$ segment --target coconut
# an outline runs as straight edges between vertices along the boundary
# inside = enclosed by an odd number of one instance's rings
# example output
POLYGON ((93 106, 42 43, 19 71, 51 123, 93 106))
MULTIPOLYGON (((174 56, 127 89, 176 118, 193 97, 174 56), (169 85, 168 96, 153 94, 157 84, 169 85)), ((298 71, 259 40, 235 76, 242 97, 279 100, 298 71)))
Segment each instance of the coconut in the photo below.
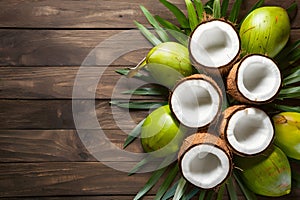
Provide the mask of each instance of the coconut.
POLYGON ((183 139, 186 129, 181 128, 178 122, 172 115, 169 107, 170 106, 166 105, 158 108, 148 115, 144 122, 142 126, 141 133, 141 142, 143 149, 147 152, 152 152, 156 151, 161 150, 156 156, 166 156, 170 154, 175 153, 178 151, 183 139))
POLYGON ((241 39, 242 47, 243 52, 248 53, 258 53, 268 55, 269 57, 273 57, 281 51, 288 41, 290 33, 290 24, 289 17, 285 9, 275 6, 267 6, 265 7, 261 7, 256 9, 249 14, 242 23, 239 34, 241 39))
POLYGON ((283 112, 279 114, 278 114, 273 117, 273 121, 275 126, 275 144, 281 148, 285 153, 287 156, 295 159, 300 160, 300 113, 294 112, 283 112))
POLYGON ((227 108, 224 112, 223 117, 220 128, 220 132, 222 136, 225 140, 230 148, 237 154, 244 156, 252 156, 260 153, 266 150, 271 144, 273 140, 274 136, 274 129, 271 120, 265 112, 257 108, 247 106, 243 105, 238 105, 227 108))
POLYGON ((205 189, 210 189, 215 188, 222 184, 230 176, 232 169, 232 159, 231 154, 224 141, 218 137, 208 133, 196 133, 186 138, 183 143, 180 149, 178 156, 180 170, 184 178, 190 183, 200 188, 205 189))
POLYGON ((214 121, 220 112, 221 108, 222 98, 221 90, 213 79, 205 75, 201 74, 195 74, 184 79, 179 82, 174 88, 170 96, 169 103, 172 111, 181 124, 191 128, 199 128, 207 126, 214 121))
POLYGON ((276 197, 284 195, 289 194, 291 190, 291 170, 289 162, 286 156, 282 150, 275 146, 273 146, 264 153, 260 155, 253 157, 249 158, 245 157, 235 157, 234 162, 237 168, 241 169, 240 174, 242 179, 250 190, 257 194, 272 197, 276 197))
POLYGON ((259 104, 268 103, 272 101, 280 91, 282 80, 280 71, 276 63, 270 58, 263 55, 256 54, 252 54, 243 58, 242 60, 235 64, 233 68, 231 69, 227 78, 227 89, 229 94, 237 100, 243 103, 252 104, 259 104))
POLYGON ((192 33, 189 42, 189 46, 190 56, 193 63, 197 68, 214 74, 219 71, 222 74, 226 74, 233 64, 239 57, 241 46, 240 39, 238 34, 234 27, 230 22, 220 19, 214 19, 212 20, 204 21, 198 25, 192 33))
POLYGON ((138 70, 144 67, 148 70, 151 75, 157 82, 157 83, 162 85, 170 89, 174 86, 177 81, 184 77, 191 75, 193 72, 194 68, 193 68, 189 59, 189 53, 187 47, 175 42, 166 42, 159 44, 151 49, 148 53, 145 59, 138 64, 137 67, 133 68, 129 73, 128 77, 132 77, 138 70))

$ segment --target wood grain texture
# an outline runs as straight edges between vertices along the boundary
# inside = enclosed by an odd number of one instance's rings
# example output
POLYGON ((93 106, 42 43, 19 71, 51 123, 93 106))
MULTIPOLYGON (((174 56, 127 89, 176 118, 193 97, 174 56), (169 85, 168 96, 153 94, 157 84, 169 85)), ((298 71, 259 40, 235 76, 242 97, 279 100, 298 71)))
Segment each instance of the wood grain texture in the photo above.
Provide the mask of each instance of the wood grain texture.
MULTIPOLYGON (((97 161, 93 156, 97 148, 101 148, 100 143, 98 144, 90 142, 82 142, 83 135, 81 135, 75 130, 0 130, 0 162, 77 162, 97 161), (88 152, 85 145, 89 144, 88 150, 95 149, 95 151, 88 152)), ((107 138, 121 150, 128 133, 121 130, 103 130, 107 138)), ((135 152, 139 153, 143 151, 139 140, 135 140, 132 144, 127 147, 125 151, 135 152)), ((104 161, 116 161, 117 158, 107 156, 104 161)), ((89 130, 87 134, 93 135, 93 131, 89 130)), ((95 135, 99 133, 94 131, 95 135)))
MULTIPOLYGON (((94 195, 92 196, 69 196, 51 197, 15 197, 1 198, 1 200, 126 200, 133 199, 135 195, 104 195, 100 196, 94 195)), ((142 199, 145 200, 153 200, 154 196, 154 195, 149 194, 151 195, 147 195, 142 199)))
MULTIPOLYGON (((84 63, 88 66, 100 66, 102 65, 107 66, 108 60, 112 60, 111 65, 134 66, 147 55, 148 50, 151 46, 136 29, 129 32, 110 30, 37 30, 33 31, 27 30, 0 30, 0 66, 80 66, 84 63), (120 40, 107 40, 107 38, 118 35, 116 34, 125 34, 120 40), (128 49, 129 53, 122 55, 118 54, 118 49, 128 49), (143 46, 144 44, 145 46, 142 50, 130 51, 131 48, 143 46), (108 43, 102 48, 96 47, 105 40, 108 43), (111 59, 105 59, 111 55, 111 59)), ((300 31, 297 29, 292 31, 291 38, 293 41, 299 39, 300 35, 300 31)))
MULTIPOLYGON (((97 161, 93 156, 100 152, 105 154, 102 160, 111 163, 119 163, 121 157, 113 156, 101 148, 107 144, 104 140, 99 141, 99 126, 93 124, 90 119, 94 112, 99 123, 105 135, 116 147, 121 149, 128 132, 150 112, 149 110, 131 112, 108 105, 114 91, 117 99, 128 99, 128 95, 121 95, 120 92, 134 87, 136 83, 124 80, 118 83, 121 77, 114 72, 115 69, 135 66, 147 53, 151 46, 141 35, 137 30, 131 31, 135 26, 133 22, 135 19, 150 28, 138 5, 144 5, 151 13, 156 14, 176 23, 173 15, 156 0, 88 0, 84 1, 68 0, 55 0, 51 1, 39 0, 2 0, 0 4, 0 190, 0 199, 22 199, 63 200, 67 199, 84 200, 118 200, 132 199, 147 181, 151 174, 137 174, 128 178, 127 173, 114 170, 97 161), (88 95, 71 96, 76 74, 86 58, 87 73, 81 76, 83 82, 82 93, 88 95), (75 101, 78 116, 83 116, 85 120, 79 122, 81 130, 75 130, 74 118, 72 112, 72 97, 75 101), (97 80, 99 71, 103 72, 95 93, 96 97, 95 106, 85 107, 95 100, 86 96, 94 94, 90 81, 97 80), (121 49, 131 45, 144 47, 122 55, 119 54, 121 49), (114 39, 120 34, 125 34, 119 39, 114 39), (99 44, 103 44, 103 48, 99 48, 99 44)), ((293 22, 292 40, 300 39, 300 19, 298 14, 293 22)), ((294 0, 265 0, 265 5, 278 5, 287 8, 294 0)), ((142 152, 140 141, 137 140, 125 150, 132 152, 142 152)), ((241 17, 257 0, 243 1, 241 12, 241 17)), ((281 198, 290 200, 299 199, 300 190, 293 190, 292 194, 281 198)), ((185 11, 184 0, 169 0, 185 11)), ((144 199, 153 199, 158 187, 157 185, 144 199)), ((153 97, 135 97, 130 98, 137 101, 150 99, 161 100, 153 97)), ((123 162, 126 166, 135 163, 133 159, 123 162)), ((274 198, 258 197, 259 200, 270 200, 274 198)), ((239 193, 239 200, 246 199, 239 193)), ((234 0, 230 0, 230 8, 234 0)), ((226 195, 225 200, 230 199, 226 195)), ((300 0, 295 1, 299 4, 300 0)))
POLYGON ((146 51, 141 50, 128 53, 124 56, 118 54, 117 50, 122 48, 126 50, 128 46, 146 46, 143 48, 147 49, 147 44, 150 48, 149 42, 143 37, 139 31, 135 30, 126 31, 120 30, 33 30, 11 30, 5 29, 0 31, 0 56, 0 65, 3 66, 14 65, 49 66, 64 66, 75 65, 79 66, 83 65, 108 65, 110 60, 117 65, 134 65, 145 57, 146 51), (117 39, 111 39, 112 36, 119 38, 117 39), (106 59, 109 55, 111 59, 106 59), (101 48, 98 46, 102 44, 101 48), (123 36, 118 37, 121 34, 123 36))
MULTIPOLYGON (((137 193, 140 188, 147 180, 150 174, 137 174, 133 176, 129 176, 124 172, 120 172, 110 168, 98 162, 65 162, 53 163, 18 163, 0 164, 0 196, 4 197, 15 196, 51 196, 55 195, 59 196, 78 195, 103 195, 107 194, 114 195, 133 195, 137 193)), ((150 194, 154 194, 153 190, 150 194)))
POLYGON ((66 67, 62 66, 63 67, 0 67, 1 80, 0 85, 0 98, 13 99, 91 99, 94 94, 92 88, 97 87, 95 95, 95 99, 106 99, 108 100, 112 98, 127 99, 158 99, 163 97, 132 95, 126 95, 121 93, 128 90, 136 89, 142 86, 149 87, 146 82, 140 81, 136 79, 129 79, 124 76, 118 75, 114 70, 126 68, 125 66, 110 66, 106 68, 101 66, 97 67, 83 67, 79 72, 80 66, 70 66, 66 67), (76 77, 80 82, 80 90, 85 90, 85 95, 76 96, 72 94, 76 77))
MULTIPOLYGON (((146 20, 141 11, 138 5, 143 5, 148 8, 150 12, 160 15, 171 21, 172 18, 169 12, 165 12, 164 7, 159 1, 135 0, 127 1, 129 0, 101 0, 75 1, 67 0, 59 1, 61 0, 47 1, 26 1, 14 0, 12 1, 1 1, 0 6, 2 8, 0 14, 0 26, 5 27, 25 27, 32 28, 30 27, 51 28, 130 28, 134 27, 133 21, 137 20, 145 24, 146 20), (18 15, 14 15, 14 13, 18 13, 18 15)), ((172 0, 172 2, 179 6, 181 9, 185 9, 184 1, 178 0, 172 0)))
MULTIPOLYGON (((72 100, 33 100, 35 101, 27 100, 0 100, 0 129, 40 129, 44 130, 55 129, 76 129, 72 111, 72 100)), ((78 122, 78 127, 85 129, 99 129, 101 125, 101 129, 117 129, 120 127, 125 130, 130 130, 134 128, 136 124, 146 117, 150 111, 148 110, 139 110, 134 112, 130 112, 126 109, 119 108, 115 106, 111 106, 107 100, 103 100, 95 101, 95 107, 91 106, 94 101, 86 100, 75 100, 73 102, 76 107, 77 112, 73 113, 84 118, 78 122), (97 117, 99 124, 95 125, 90 119, 94 119, 93 116, 97 117)))
MULTIPOLYGON (((135 27, 132 21, 136 20, 144 24, 148 24, 138 5, 144 5, 152 14, 159 15, 169 20, 175 22, 173 15, 157 0, 153 0, 149 1, 145 0, 133 0, 129 1, 125 0, 112 0, 114 1, 100 0, 94 1, 90 0, 86 1, 56 0, 48 2, 42 1, 26 1, 16 0, 10 1, 6 0, 0 2, 1 11, 0 12, 0 27, 4 27, 41 28, 131 28, 135 27), (18 16, 14 14, 18 12, 18 16)), ((288 0, 284 1, 278 0, 266 0, 266 5, 277 5, 286 8, 294 1, 292 0, 288 0)), ((243 1, 241 15, 244 15, 254 3, 254 1, 243 1)), ((180 0, 173 0, 171 1, 186 13, 184 1, 180 0)), ((293 26, 299 28, 300 22, 299 14, 294 21, 293 26)), ((234 1, 230 0, 230 9, 234 1)), ((207 0, 202 1, 207 3, 207 0)), ((299 0, 295 1, 299 3, 299 0)))

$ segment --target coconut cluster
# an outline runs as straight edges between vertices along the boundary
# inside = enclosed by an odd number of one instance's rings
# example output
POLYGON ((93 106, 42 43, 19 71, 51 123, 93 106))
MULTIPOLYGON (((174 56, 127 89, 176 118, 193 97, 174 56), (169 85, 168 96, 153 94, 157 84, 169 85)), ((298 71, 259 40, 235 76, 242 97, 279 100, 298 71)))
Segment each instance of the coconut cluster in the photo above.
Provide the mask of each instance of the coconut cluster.
POLYGON ((210 189, 218 187, 230 176, 233 166, 232 155, 249 156, 257 155, 265 151, 271 144, 274 138, 274 128, 268 115, 258 106, 272 101, 278 93, 282 83, 280 71, 277 65, 270 57, 260 54, 249 54, 241 57, 241 39, 235 27, 228 21, 221 19, 211 19, 199 24, 192 33, 189 42, 188 48, 191 61, 194 67, 202 73, 189 76, 177 82, 170 94, 169 103, 171 111, 178 121, 184 126, 201 130, 186 138, 178 154, 179 165, 183 176, 187 181, 199 188, 210 189), (221 90, 220 79, 226 83, 226 92, 241 105, 232 106, 222 111, 223 99, 227 94, 221 90))

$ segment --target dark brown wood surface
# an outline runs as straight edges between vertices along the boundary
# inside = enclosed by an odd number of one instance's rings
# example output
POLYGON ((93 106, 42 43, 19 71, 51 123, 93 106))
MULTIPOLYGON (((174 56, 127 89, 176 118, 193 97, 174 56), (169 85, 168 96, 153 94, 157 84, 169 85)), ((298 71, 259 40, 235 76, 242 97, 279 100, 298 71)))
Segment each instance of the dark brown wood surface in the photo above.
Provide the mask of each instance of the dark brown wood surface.
MULTIPOLYGON (((125 173, 110 168, 95 159, 81 141, 75 126, 72 111, 72 100, 82 106, 94 100, 89 97, 80 97, 72 96, 73 85, 78 71, 83 61, 96 46, 103 41, 121 32, 135 28, 133 21, 138 21, 147 26, 146 20, 138 6, 143 5, 152 12, 174 22, 172 15, 156 0, 89 0, 85 1, 65 0, 42 1, 2 0, 0 4, 0 178, 0 199, 40 199, 44 200, 81 199, 93 200, 98 199, 104 200, 113 199, 132 199, 139 190, 146 182, 151 174, 147 173, 130 176, 125 173)), ((88 76, 91 81, 98 78, 93 72, 104 72, 95 92, 95 106, 97 118, 101 127, 112 143, 121 149, 126 136, 125 130, 131 130, 134 126, 128 122, 128 111, 123 109, 110 106, 109 102, 113 94, 120 99, 125 99, 129 96, 119 93, 130 88, 131 82, 124 79, 120 87, 114 88, 120 77, 114 70, 135 65, 144 57, 148 49, 141 50, 129 53, 115 60, 107 69, 104 64, 84 66, 90 69, 88 76), (123 130, 116 124, 115 120, 122 124, 123 130)), ((292 24, 292 41, 300 39, 300 16, 297 14, 292 24)), ((266 0, 266 5, 280 5, 286 9, 294 0, 266 0)), ((150 111, 131 112, 130 116, 135 123, 140 122, 150 111)), ((139 141, 136 141, 126 149, 132 152, 143 152, 139 141)), ((256 1, 243 1, 241 14, 245 13, 256 1)), ((283 199, 300 199, 300 191, 296 190, 283 199)), ((92 132, 98 130, 87 121, 80 125, 92 132)), ((186 12, 184 0, 171 0, 175 4, 186 12)), ((144 199, 153 199, 158 187, 154 187, 144 199)), ((93 110, 83 110, 81 115, 90 116, 93 110)), ((105 157, 106 162, 117 162, 115 158, 105 157)), ((131 97, 137 100, 149 100, 149 97, 131 97)), ((90 95, 94 93, 91 91, 86 92, 90 95)), ((160 99, 153 96, 154 101, 160 99)), ((259 199, 271 199, 269 198, 259 197, 259 199)))

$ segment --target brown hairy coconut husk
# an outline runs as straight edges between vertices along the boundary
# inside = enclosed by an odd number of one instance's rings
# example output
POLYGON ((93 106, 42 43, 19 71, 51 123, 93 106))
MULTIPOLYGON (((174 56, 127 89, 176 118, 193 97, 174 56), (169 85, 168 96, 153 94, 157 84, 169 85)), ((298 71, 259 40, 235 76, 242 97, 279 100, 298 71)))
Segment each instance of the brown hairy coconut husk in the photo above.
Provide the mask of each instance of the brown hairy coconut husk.
POLYGON ((271 145, 274 138, 274 129, 270 118, 265 112, 260 109, 254 107, 243 105, 236 105, 228 108, 223 112, 222 119, 220 127, 221 138, 225 140, 229 148, 235 153, 241 156, 253 156, 261 153, 267 149, 271 145))
POLYGON ((282 82, 281 74, 279 69, 275 62, 270 58, 263 55, 256 54, 252 54, 245 57, 235 64, 233 68, 231 69, 227 78, 227 92, 234 98, 238 101, 247 104, 255 104, 257 105, 271 102, 276 97, 280 90, 282 82))
POLYGON ((185 139, 178 154, 178 158, 180 170, 184 178, 190 183, 200 188, 205 189, 214 189, 221 185, 231 174, 233 166, 232 159, 231 151, 227 147, 225 141, 218 137, 209 133, 195 133, 185 139))
POLYGON ((195 74, 181 80, 174 88, 170 95, 169 103, 171 110, 176 117, 182 125, 192 128, 201 128, 209 126, 217 117, 221 113, 222 95, 221 90, 213 79, 203 74, 195 74))
POLYGON ((233 65, 239 58, 241 50, 241 42, 237 31, 232 23, 223 19, 207 19, 198 25, 191 34, 188 47, 190 52, 190 56, 193 64, 196 68, 202 71, 212 74, 219 74, 226 75, 232 67, 233 65))

